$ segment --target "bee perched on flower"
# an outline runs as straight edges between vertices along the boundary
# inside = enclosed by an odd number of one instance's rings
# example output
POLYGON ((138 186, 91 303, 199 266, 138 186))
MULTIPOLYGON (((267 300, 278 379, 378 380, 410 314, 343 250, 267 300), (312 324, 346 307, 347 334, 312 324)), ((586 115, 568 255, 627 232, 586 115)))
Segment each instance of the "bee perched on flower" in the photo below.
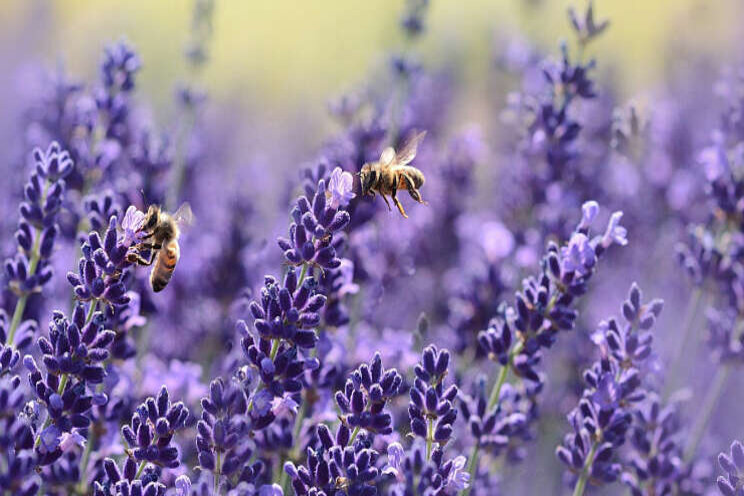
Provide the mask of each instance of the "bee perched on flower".
POLYGON ((162 291, 170 280, 180 257, 180 247, 178 240, 182 228, 190 226, 193 221, 193 216, 190 205, 186 202, 181 205, 175 213, 168 213, 156 205, 150 205, 146 214, 138 211, 133 213, 131 206, 127 211, 123 227, 125 231, 125 241, 132 243, 126 259, 130 262, 152 267, 150 278, 150 282, 154 292, 162 291), (149 252, 149 258, 142 257, 140 252, 149 252))

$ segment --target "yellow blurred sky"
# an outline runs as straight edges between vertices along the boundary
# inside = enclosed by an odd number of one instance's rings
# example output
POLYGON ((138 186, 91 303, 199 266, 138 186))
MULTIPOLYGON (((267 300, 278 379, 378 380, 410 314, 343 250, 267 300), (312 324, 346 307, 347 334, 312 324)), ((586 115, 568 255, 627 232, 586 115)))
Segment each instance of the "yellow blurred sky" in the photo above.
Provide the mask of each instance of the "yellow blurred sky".
MULTIPOLYGON (((309 102, 320 110, 326 99, 353 86, 384 61, 386 52, 402 43, 396 27, 403 5, 402 0, 353 1, 349 0, 217 0, 211 63, 203 77, 213 96, 235 96, 285 107, 309 102)), ((18 32, 39 24, 42 28, 30 49, 50 64, 61 57, 73 73, 86 77, 94 73, 104 44, 124 36, 139 49, 145 64, 140 79, 144 92, 158 104, 171 96, 173 84, 184 72, 182 54, 190 22, 192 2, 187 0, 66 0, 57 2, 38 0, 4 0, 0 6, 0 40, 22 39, 18 32)), ((740 19, 744 18, 744 2, 737 0, 597 0, 596 9, 599 18, 611 18, 611 30, 596 44, 596 53, 619 69, 613 73, 621 79, 627 94, 632 94, 657 80, 670 57, 681 57, 686 46, 727 58, 741 46, 740 19)), ((556 42, 569 33, 565 12, 567 5, 583 6, 583 0, 431 0, 428 34, 417 49, 432 64, 454 50, 467 54, 465 67, 466 82, 481 79, 489 69, 494 33, 522 30, 544 48, 555 52, 556 42)))

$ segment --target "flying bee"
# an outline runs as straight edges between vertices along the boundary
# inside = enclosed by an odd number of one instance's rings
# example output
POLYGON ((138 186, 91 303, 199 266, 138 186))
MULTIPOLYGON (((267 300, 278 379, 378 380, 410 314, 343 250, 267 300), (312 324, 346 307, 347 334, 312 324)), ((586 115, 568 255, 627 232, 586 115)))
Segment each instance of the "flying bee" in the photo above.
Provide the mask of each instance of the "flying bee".
POLYGON ((172 276, 180 256, 180 247, 178 241, 181 229, 190 225, 193 221, 193 216, 189 203, 183 203, 174 214, 169 214, 156 205, 150 205, 139 230, 142 235, 142 242, 137 245, 135 250, 130 252, 128 256, 130 262, 152 267, 150 275, 150 283, 154 292, 160 292, 166 287, 172 276), (149 251, 149 259, 142 258, 140 251, 149 251))
POLYGON ((426 135, 426 130, 416 134, 404 144, 400 152, 396 153, 392 147, 385 147, 378 162, 364 164, 359 174, 360 178, 362 196, 369 194, 374 197, 379 192, 391 212, 392 208, 385 195, 390 195, 394 203, 404 218, 408 217, 402 205, 397 197, 397 190, 407 190, 411 197, 419 203, 427 204, 422 198, 419 189, 425 182, 424 174, 415 167, 408 165, 416 156, 418 146, 426 135))

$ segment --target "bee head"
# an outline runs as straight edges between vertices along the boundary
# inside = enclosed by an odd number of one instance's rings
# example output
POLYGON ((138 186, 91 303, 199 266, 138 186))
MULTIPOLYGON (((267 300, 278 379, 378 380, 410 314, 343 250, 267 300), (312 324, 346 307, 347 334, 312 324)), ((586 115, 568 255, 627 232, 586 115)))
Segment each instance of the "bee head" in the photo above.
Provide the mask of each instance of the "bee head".
POLYGON ((376 174, 372 169, 369 164, 364 164, 361 170, 358 174, 360 178, 361 194, 363 196, 367 195, 375 181, 376 174))
POLYGON ((159 222, 160 218, 160 208, 156 205, 150 205, 147 212, 145 219, 142 226, 142 230, 149 231, 153 230, 159 222))

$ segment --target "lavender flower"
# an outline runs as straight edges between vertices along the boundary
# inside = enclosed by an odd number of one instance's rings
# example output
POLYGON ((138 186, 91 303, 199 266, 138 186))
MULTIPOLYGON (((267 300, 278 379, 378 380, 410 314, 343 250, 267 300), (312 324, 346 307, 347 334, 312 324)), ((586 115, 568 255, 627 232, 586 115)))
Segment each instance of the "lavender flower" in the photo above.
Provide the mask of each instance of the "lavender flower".
MULTIPOLYGON (((100 113, 105 116, 104 127, 106 138, 127 145, 129 138, 129 129, 127 125, 127 120, 129 116, 129 95, 135 86, 135 76, 141 66, 139 57, 130 45, 123 41, 106 47, 103 61, 100 68, 102 88, 96 94, 96 104, 100 113)), ((105 146, 104 154, 97 157, 99 164, 105 155, 105 146)), ((120 152, 117 147, 116 156, 120 152)))
MULTIPOLYGON (((34 150, 35 169, 24 189, 24 199, 19 208, 21 216, 15 236, 18 245, 19 253, 13 258, 5 261, 5 270, 10 288, 18 297, 15 311, 7 332, 3 334, 3 343, 14 345, 15 336, 21 322, 28 297, 31 293, 40 291, 50 280, 52 276, 50 260, 59 228, 56 223, 57 217, 63 202, 65 187, 64 178, 72 171, 73 165, 68 152, 62 150, 57 143, 52 143, 45 152, 39 149, 34 150)), ((28 332, 24 332, 19 339, 21 343, 28 344, 29 340, 28 332)), ((30 330, 27 325, 24 330, 30 330)))
POLYGON ((39 413, 34 402, 24 405, 25 399, 20 380, 18 376, 0 378, 0 433, 0 446, 4 463, 3 468, 0 472, 0 487, 4 490, 16 490, 19 494, 30 495, 35 494, 39 487, 39 480, 34 476, 35 460, 31 452, 34 442, 33 432, 39 421, 39 413))
MULTIPOLYGON (((116 306, 126 305, 129 301, 126 286, 122 280, 122 272, 132 264, 128 257, 129 247, 127 239, 120 240, 117 230, 117 217, 110 217, 108 224, 108 228, 102 241, 97 232, 91 232, 82 246, 83 256, 80 260, 77 274, 69 272, 67 276, 69 283, 73 286, 76 298, 80 301, 100 301, 109 305, 116 306)), ((126 220, 131 223, 131 218, 126 220)), ((131 228, 127 226, 125 230, 131 228)))
MULTIPOLYGON (((300 392, 302 387, 301 374, 306 370, 318 368, 318 359, 301 359, 298 355, 297 348, 288 346, 275 340, 273 346, 270 341, 262 339, 256 342, 248 330, 245 322, 238 322, 238 328, 242 335, 241 344, 244 353, 248 361, 251 372, 261 380, 254 391, 250 396, 248 409, 253 419, 253 429, 258 430, 265 428, 276 418, 276 414, 270 409, 274 398, 283 396, 287 393, 294 394, 300 392)), ((251 376, 245 375, 245 379, 250 381, 251 376)))
POLYGON ((621 476, 623 483, 627 485, 635 495, 656 494, 669 494, 684 486, 684 480, 687 474, 682 456, 680 429, 682 424, 677 404, 663 405, 656 395, 652 394, 633 412, 633 421, 629 438, 633 448, 627 468, 621 476))
POLYGON ((124 462, 121 471, 115 461, 109 458, 105 460, 103 464, 107 480, 105 485, 97 481, 94 484, 94 488, 93 492, 94 496, 124 496, 131 495, 154 496, 162 496, 165 494, 166 486, 157 481, 157 476, 153 471, 148 471, 142 476, 141 471, 138 470, 135 461, 131 458, 127 457, 124 462))
POLYGON ((346 425, 341 424, 334 437, 325 425, 318 426, 318 435, 320 442, 318 449, 308 448, 307 455, 307 465, 296 466, 292 461, 285 464, 284 470, 290 476, 295 493, 299 496, 318 494, 331 494, 347 496, 373 496, 378 494, 374 484, 380 475, 379 470, 375 466, 380 454, 373 449, 365 447, 363 436, 355 441, 350 439, 351 433, 346 425))
POLYGON ((739 441, 735 441, 730 445, 730 454, 722 453, 718 454, 718 462, 721 468, 727 475, 718 477, 717 484, 719 491, 725 496, 739 496, 744 494, 744 479, 741 474, 744 474, 744 448, 739 441))
POLYGON ((573 8, 569 8, 569 18, 582 46, 586 45, 596 37, 602 34, 609 25, 609 20, 604 20, 596 24, 594 17, 593 2, 589 2, 588 7, 582 19, 579 16, 573 8))
POLYGON ((52 422, 59 432, 54 441, 64 432, 70 432, 73 427, 80 428, 87 427, 89 420, 84 414, 95 404, 102 404, 106 402, 105 394, 87 394, 85 384, 100 384, 106 375, 102 364, 109 356, 109 347, 114 338, 114 333, 103 328, 99 315, 91 312, 86 317, 83 305, 77 304, 70 320, 60 312, 55 312, 49 327, 49 338, 41 337, 36 342, 42 354, 42 363, 47 372, 45 378, 31 355, 24 356, 24 364, 29 371, 29 380, 38 398, 47 406, 49 417, 47 425, 52 422))
POLYGON ((355 439, 361 428, 370 433, 387 434, 392 433, 392 416, 385 408, 387 403, 396 395, 402 382, 402 378, 395 369, 384 370, 379 352, 374 355, 369 365, 363 364, 351 374, 345 385, 343 391, 336 392, 335 399, 337 404, 342 413, 342 423, 354 429, 351 440, 355 439))
POLYGON ((100 195, 92 195, 86 198, 84 202, 84 207, 91 230, 101 233, 104 229, 108 227, 109 218, 119 216, 120 209, 119 205, 115 201, 113 192, 109 190, 100 195))
POLYGON ((347 172, 343 172, 340 167, 336 167, 332 172, 328 184, 328 189, 326 194, 330 202, 330 208, 335 209, 342 207, 347 207, 350 201, 356 196, 353 190, 353 176, 347 172))
POLYGON ((306 277, 298 287, 297 273, 295 269, 290 269, 285 276, 284 283, 280 286, 272 276, 266 276, 261 293, 261 303, 251 301, 249 308, 254 318, 254 326, 262 340, 277 339, 283 339, 302 348, 312 348, 318 340, 314 328, 320 323, 320 316, 318 312, 325 305, 326 297, 315 292, 316 283, 313 277, 306 277))
POLYGON ((465 469, 466 460, 464 456, 458 456, 451 460, 444 459, 444 452, 441 447, 436 447, 431 454, 430 461, 425 459, 423 450, 415 444, 407 454, 398 443, 392 443, 388 448, 388 464, 384 471, 385 475, 397 479, 391 490, 391 494, 398 496, 415 493, 420 494, 434 494, 442 496, 459 494, 462 490, 467 490, 471 487, 470 475, 465 469))
POLYGON ((639 288, 634 284, 630 290, 628 299, 623 304, 623 315, 626 322, 622 328, 614 318, 601 324, 595 340, 600 349, 601 359, 583 373, 587 385, 577 407, 568 416, 574 432, 567 435, 562 446, 558 447, 556 452, 559 459, 568 466, 569 470, 578 475, 575 493, 583 494, 585 484, 589 480, 596 484, 612 483, 620 477, 621 467, 615 460, 616 451, 625 441, 632 422, 632 405, 644 399, 646 393, 642 386, 641 374, 644 363, 650 357, 652 336, 648 330, 652 327, 661 310, 663 304, 659 299, 643 305, 639 288))
POLYGON ((250 445, 244 437, 251 430, 247 418, 247 402, 244 391, 229 382, 226 386, 222 380, 218 379, 210 383, 210 396, 202 399, 202 416, 197 425, 197 444, 199 464, 202 469, 211 471, 218 480, 216 487, 220 488, 223 478, 230 488, 233 475, 237 475, 239 482, 254 482, 263 467, 261 462, 248 463, 253 453, 250 445))
MULTIPOLYGON (((186 74, 176 76, 174 112, 148 105, 154 95, 136 94, 140 77, 156 78, 126 41, 107 45, 93 81, 75 80, 59 68, 40 88, 27 78, 26 42, 11 43, 10 78, 0 78, 0 98, 8 123, 23 115, 23 126, 0 126, 6 193, 0 201, 8 213, 21 206, 19 227, 12 216, 0 216, 8 263, 0 299, 0 493, 93 496, 372 496, 435 496, 551 493, 561 473, 577 495, 618 480, 635 496, 707 493, 715 480, 708 454, 707 424, 723 434, 737 422, 721 414, 737 399, 723 394, 727 379, 744 356, 744 276, 743 255, 744 72, 729 69, 712 90, 726 99, 718 121, 709 94, 713 76, 706 58, 692 56, 661 74, 647 109, 617 100, 626 94, 617 78, 597 78, 590 48, 609 28, 590 1, 585 9, 569 10, 571 37, 551 59, 519 33, 500 32, 494 44, 496 65, 487 78, 489 106, 475 96, 477 123, 457 132, 468 52, 456 48, 424 62, 415 46, 427 35, 429 0, 402 1, 395 50, 385 54, 383 71, 373 71, 329 108, 338 128, 305 166, 296 164, 311 138, 300 119, 278 132, 259 118, 266 103, 254 98, 251 112, 224 112, 237 106, 229 96, 210 100, 200 88, 221 3, 195 0, 186 47, 186 74), (430 204, 403 226, 372 201, 355 194, 354 173, 420 128, 432 137, 420 156, 430 204), (199 228, 181 234, 180 277, 161 295, 148 290, 147 270, 136 269, 146 204, 158 204, 168 211, 185 199, 201 212, 199 228), (617 317, 593 324, 629 272, 647 274, 683 321, 669 320, 676 337, 655 336, 661 302, 645 302, 633 286, 617 317), (685 330, 701 328, 697 310, 707 307, 707 340, 715 362, 704 368, 698 352, 679 355, 686 368, 667 367, 668 342, 697 343, 685 330), (691 305, 680 307, 679 271, 663 262, 682 233, 678 256, 694 285, 691 305), (542 463, 555 421, 568 414, 567 433, 552 463, 542 463), (22 162, 25 145, 61 143, 35 155, 29 181, 22 162), (683 400, 702 386, 706 395, 699 404, 685 406, 683 400), (263 234, 284 232, 276 252, 263 234), (599 203, 623 208, 624 213, 600 212, 599 203), (38 330, 41 319, 51 320, 48 333, 38 330), (301 169, 299 181, 283 181, 301 169), (67 282, 51 276, 69 271, 67 282)), ((722 460, 724 494, 741 493, 740 445, 722 460)), ((18 31, 43 42, 48 33, 32 24, 18 31)), ((541 1, 523 6, 538 15, 541 1)), ((592 491, 620 491, 617 485, 592 491)))
POLYGON ((128 446, 127 456, 140 464, 139 473, 149 463, 168 468, 176 468, 180 465, 178 449, 171 444, 174 434, 185 427, 189 412, 182 402, 171 403, 167 389, 163 387, 156 398, 151 397, 146 399, 137 409, 129 425, 122 426, 121 433, 128 446))
MULTIPOLYGON (((477 440, 470 457, 470 473, 474 478, 478 470, 477 460, 482 440, 498 455, 516 439, 529 439, 528 422, 537 418, 534 413, 535 395, 541 391, 544 378, 536 368, 541 363, 543 350, 550 349, 556 341, 560 332, 571 330, 579 314, 573 307, 577 298, 588 292, 588 282, 596 271, 598 260, 606 251, 602 236, 590 238, 585 212, 596 209, 592 202, 585 205, 583 218, 567 246, 560 248, 553 242, 549 242, 539 277, 524 278, 521 291, 516 293, 515 308, 504 309, 492 321, 487 330, 478 334, 479 344, 491 359, 501 364, 501 369, 484 408, 472 406, 467 410, 471 432, 477 440), (501 418, 493 418, 495 408, 500 402, 508 370, 533 384, 525 386, 526 405, 501 413, 501 418), (488 422, 483 421, 483 415, 488 415, 488 422), (489 427, 491 431, 484 431, 482 427, 489 427)), ((588 455, 588 447, 580 443, 584 440, 579 436, 571 446, 577 448, 577 460, 588 455)), ((613 383, 605 382, 602 386, 609 390, 613 383)), ((586 415, 591 416, 593 411, 587 411, 586 415)))
POLYGON ((427 460, 430 456, 432 442, 438 443, 439 447, 444 447, 449 441, 453 431, 452 425, 457 417, 457 410, 453 407, 453 403, 458 393, 458 389, 454 384, 444 389, 444 380, 448 370, 450 358, 449 350, 444 349, 440 351, 432 345, 424 349, 421 363, 415 367, 416 378, 410 391, 411 401, 408 408, 411 424, 411 430, 414 435, 424 438, 427 443, 427 460))
POLYGON ((424 18, 429 4, 428 0, 406 0, 406 6, 405 13, 401 19, 401 26, 405 34, 412 38, 419 37, 424 29, 424 18))
POLYGON ((277 241, 288 263, 295 265, 300 265, 305 263, 325 269, 337 268, 340 264, 336 251, 332 243, 333 234, 344 228, 350 221, 349 213, 327 203, 325 182, 321 179, 311 202, 305 195, 298 198, 292 212, 292 217, 294 221, 290 226, 290 239, 280 238, 277 241))

